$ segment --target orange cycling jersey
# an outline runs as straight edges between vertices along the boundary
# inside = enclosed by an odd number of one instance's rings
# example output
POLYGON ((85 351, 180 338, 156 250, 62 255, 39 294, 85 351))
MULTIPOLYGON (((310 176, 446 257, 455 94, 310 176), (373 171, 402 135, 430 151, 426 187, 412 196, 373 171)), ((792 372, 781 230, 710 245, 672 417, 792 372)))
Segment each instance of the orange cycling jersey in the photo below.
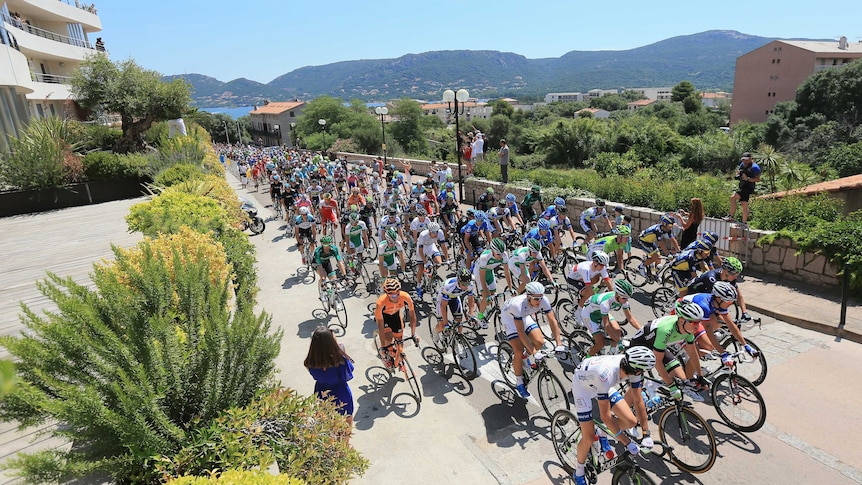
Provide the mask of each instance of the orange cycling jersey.
POLYGON ((378 298, 375 311, 375 318, 379 321, 383 321, 383 314, 390 315, 396 314, 407 305, 411 313, 415 313, 413 300, 407 292, 400 291, 397 299, 393 300, 389 298, 389 295, 385 293, 378 298))
POLYGON ((366 202, 365 197, 361 195, 357 194, 351 194, 348 198, 347 203, 348 207, 352 205, 356 205, 360 207, 365 206, 366 202))

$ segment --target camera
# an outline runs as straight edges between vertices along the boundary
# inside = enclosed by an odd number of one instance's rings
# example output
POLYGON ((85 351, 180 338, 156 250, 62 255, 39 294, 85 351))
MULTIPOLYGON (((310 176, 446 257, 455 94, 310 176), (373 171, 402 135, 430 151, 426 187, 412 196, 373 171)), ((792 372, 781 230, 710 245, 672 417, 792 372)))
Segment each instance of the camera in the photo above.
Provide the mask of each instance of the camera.
POLYGON ((740 170, 739 172, 738 170, 734 177, 735 180, 741 180, 743 175, 743 172, 740 170))

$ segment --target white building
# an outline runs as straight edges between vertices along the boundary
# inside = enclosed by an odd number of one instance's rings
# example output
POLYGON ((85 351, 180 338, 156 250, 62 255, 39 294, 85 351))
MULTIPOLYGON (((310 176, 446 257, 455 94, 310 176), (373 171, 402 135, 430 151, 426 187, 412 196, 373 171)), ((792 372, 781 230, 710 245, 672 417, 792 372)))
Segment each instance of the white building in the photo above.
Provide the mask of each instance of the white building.
POLYGON ((51 116, 61 116, 65 118, 79 118, 79 108, 72 98, 69 83, 74 70, 89 56, 97 52, 96 42, 90 39, 91 35, 102 30, 100 19, 92 5, 82 5, 75 0, 0 0, 0 152, 8 150, 8 136, 14 137, 30 119, 51 116))
POLYGON ((642 95, 644 98, 659 101, 671 101, 672 87, 647 87, 645 88, 632 88, 627 90, 636 92, 642 95))
POLYGON ((550 93, 546 94, 545 99, 545 103, 560 102, 578 102, 587 100, 587 95, 583 93, 579 92, 572 92, 570 93, 550 93))

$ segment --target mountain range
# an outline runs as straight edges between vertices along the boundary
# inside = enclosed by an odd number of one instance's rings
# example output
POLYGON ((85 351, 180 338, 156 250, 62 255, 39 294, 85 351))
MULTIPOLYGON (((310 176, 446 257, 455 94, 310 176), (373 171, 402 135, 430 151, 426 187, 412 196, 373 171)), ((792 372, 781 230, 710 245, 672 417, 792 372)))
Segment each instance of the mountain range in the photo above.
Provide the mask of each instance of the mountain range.
POLYGON ((726 30, 712 30, 695 34, 674 37, 634 49, 614 51, 571 51, 558 58, 529 59, 519 54, 495 51, 436 51, 406 55, 393 59, 356 60, 300 68, 284 74, 265 84, 243 78, 225 82, 202 74, 166 75, 165 80, 183 78, 192 85, 194 104, 200 107, 260 105, 265 101, 308 100, 323 94, 350 100, 356 98, 366 101, 384 101, 405 97, 420 99, 440 99, 443 90, 451 87, 467 89, 473 97, 508 97, 541 96, 548 92, 573 92, 599 89, 672 86, 684 80, 690 81, 700 90, 732 90, 736 58, 775 39, 726 30))

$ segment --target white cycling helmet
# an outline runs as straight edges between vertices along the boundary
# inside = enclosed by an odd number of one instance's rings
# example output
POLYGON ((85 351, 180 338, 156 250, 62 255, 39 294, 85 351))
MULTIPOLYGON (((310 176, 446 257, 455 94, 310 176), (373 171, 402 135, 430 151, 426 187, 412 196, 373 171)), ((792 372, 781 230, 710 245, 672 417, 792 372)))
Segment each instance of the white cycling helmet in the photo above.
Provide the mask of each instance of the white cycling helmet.
POLYGON ((680 299, 675 305, 676 315, 688 321, 702 321, 704 314, 703 309, 696 303, 690 300, 680 299))
POLYGON ((541 283, 537 282, 531 282, 526 285, 525 290, 526 294, 535 295, 544 295, 545 288, 541 283))
POLYGON ((306 215, 310 214, 308 213, 310 212, 308 207, 301 207, 300 210, 300 214, 305 216, 306 215))
POLYGON ((602 251, 595 251, 592 256, 593 262, 606 266, 608 265, 610 260, 608 254, 602 251))
POLYGON ((722 281, 719 281, 714 284, 712 291, 712 295, 718 298, 724 302, 729 302, 737 300, 737 291, 731 283, 726 282, 722 281))
POLYGON ((624 364, 625 365, 632 369, 646 371, 655 367, 656 359, 654 352, 645 346, 634 346, 626 350, 624 364))
POLYGON ((427 226, 429 233, 436 233, 440 230, 440 226, 439 223, 435 222, 430 222, 427 226))

